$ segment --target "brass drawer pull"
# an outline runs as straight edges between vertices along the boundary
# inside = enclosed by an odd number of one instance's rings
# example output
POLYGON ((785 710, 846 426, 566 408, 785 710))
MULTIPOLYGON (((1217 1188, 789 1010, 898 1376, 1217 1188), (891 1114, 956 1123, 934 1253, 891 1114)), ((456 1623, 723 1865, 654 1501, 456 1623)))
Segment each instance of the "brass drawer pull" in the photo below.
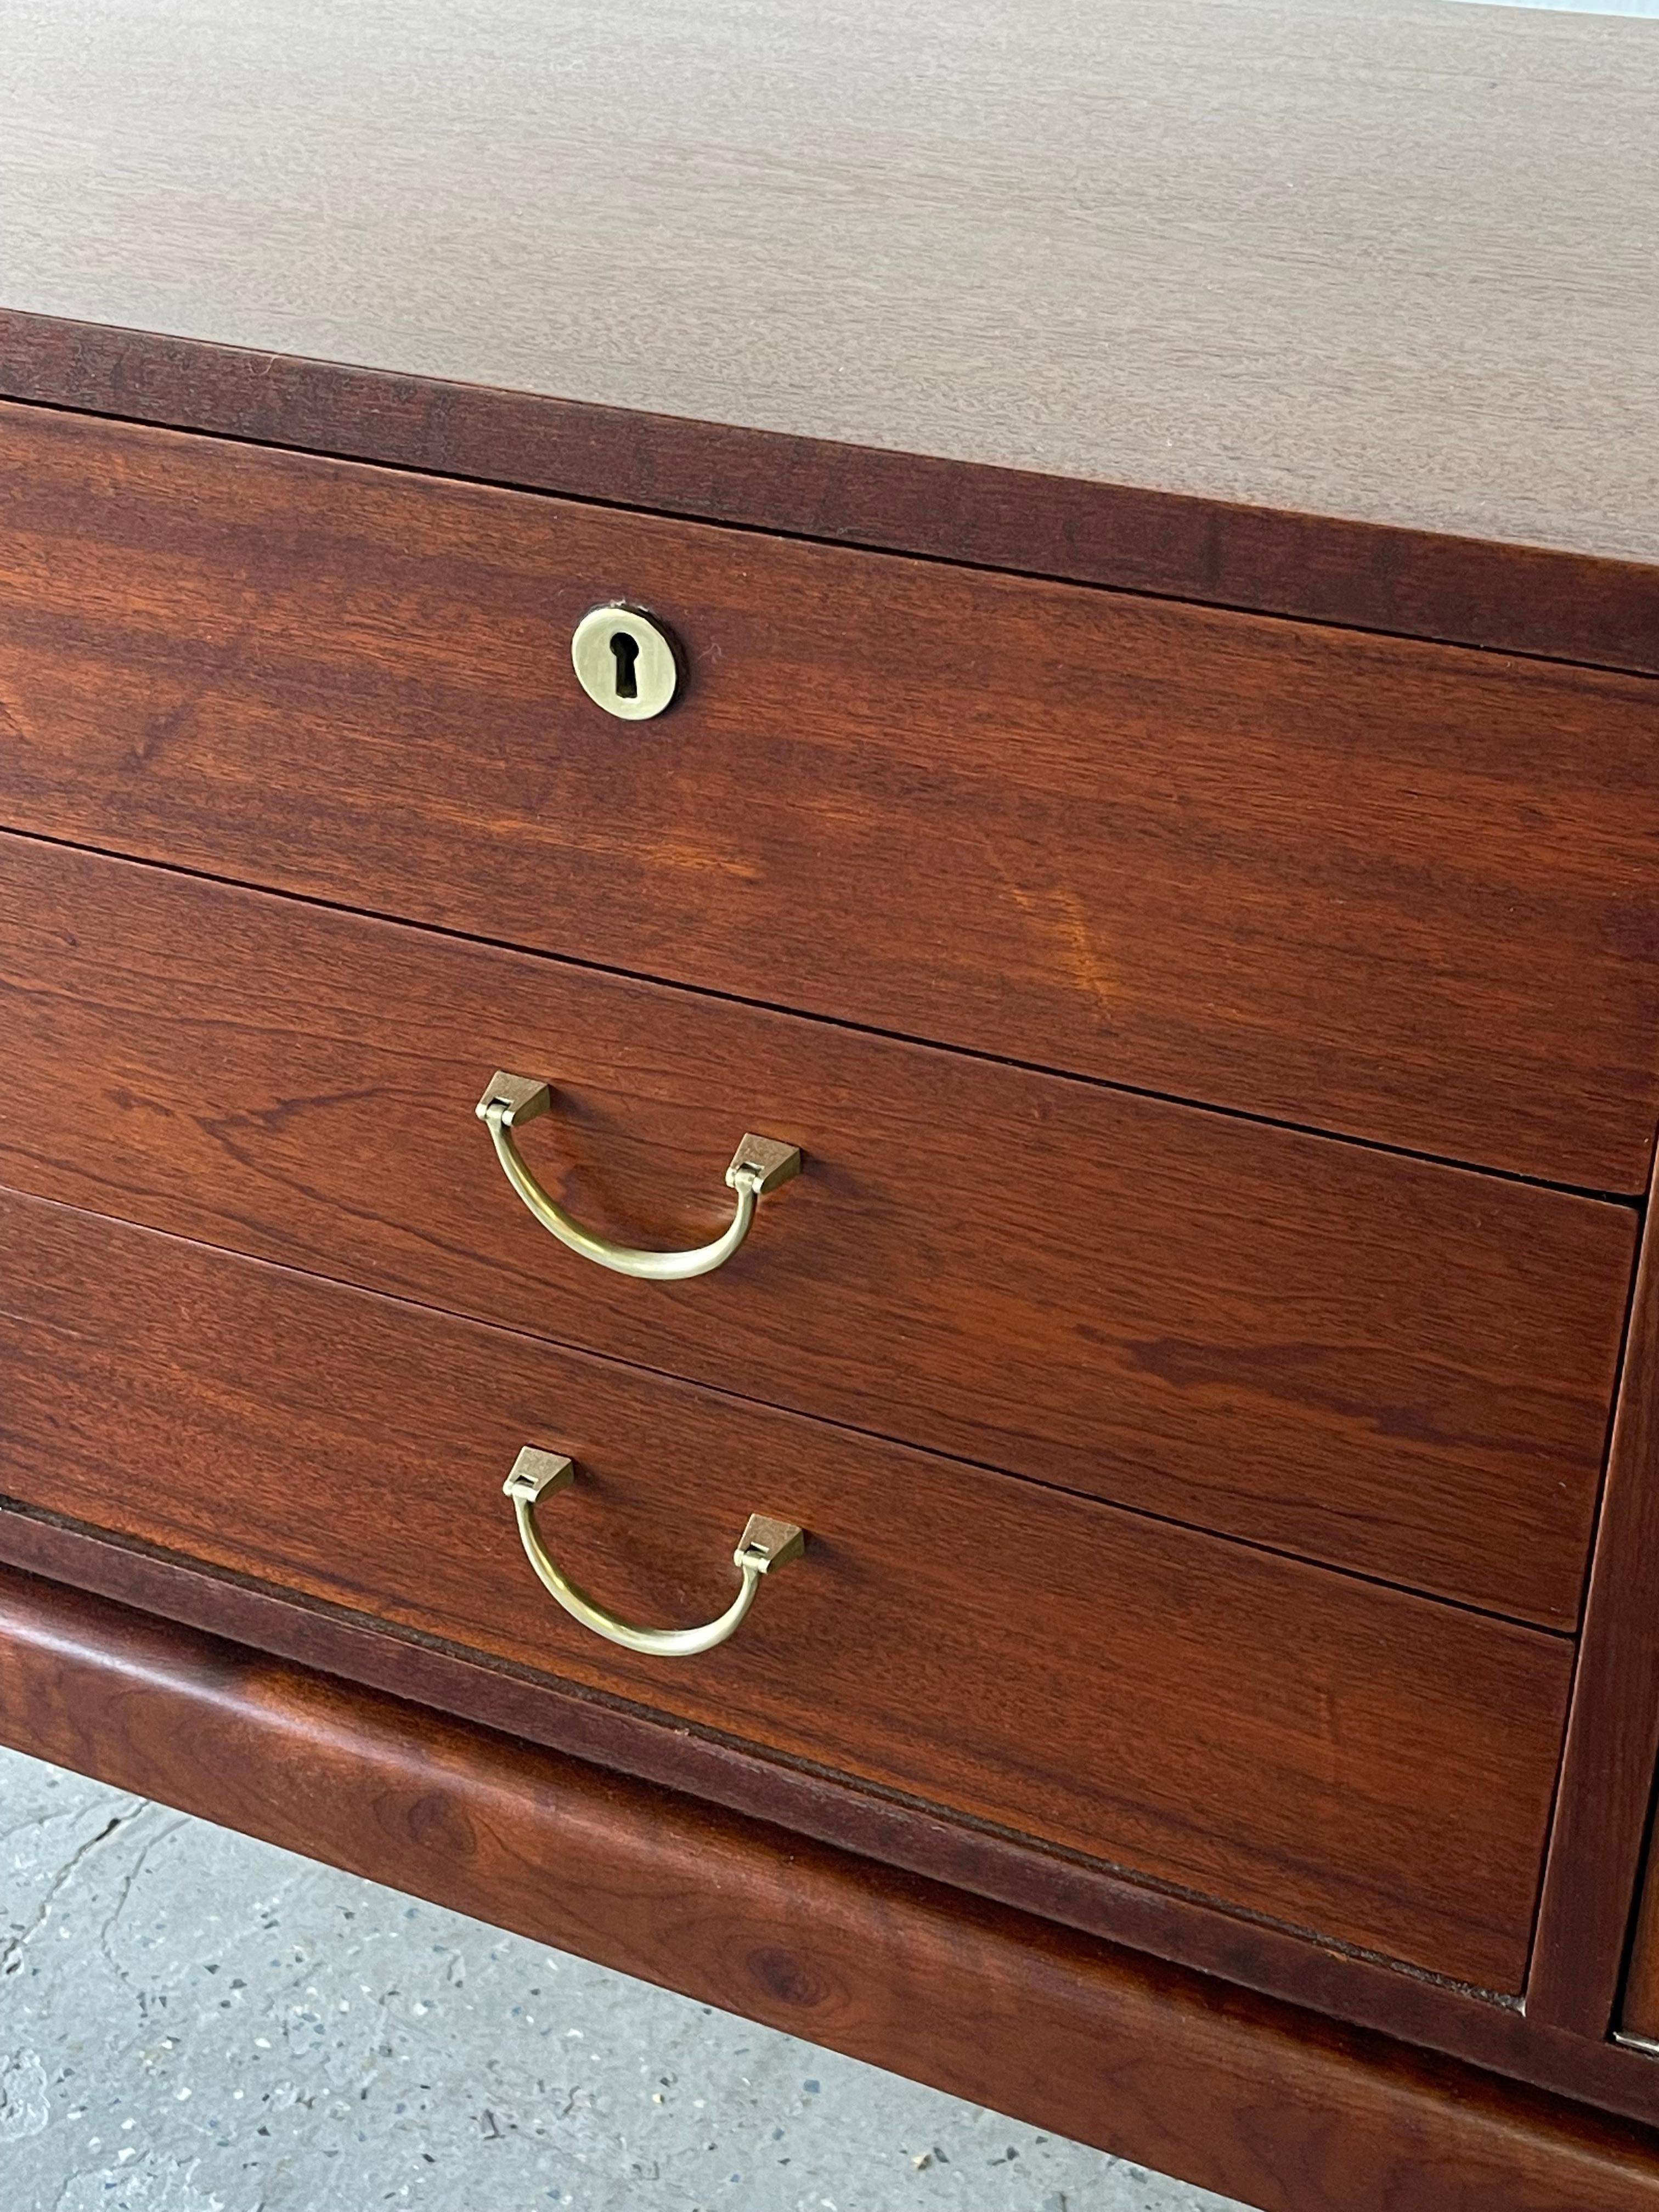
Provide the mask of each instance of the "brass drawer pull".
POLYGON ((568 1248, 600 1266, 625 1275, 661 1281, 682 1280, 709 1273, 724 1264, 744 1242, 753 1221, 757 1202, 800 1172, 800 1153, 796 1146, 745 1133, 726 1175, 726 1184, 737 1192, 737 1206, 731 1224, 720 1237, 703 1246, 680 1251, 638 1250, 617 1244, 584 1230, 546 1194, 522 1158, 512 1132, 551 1109, 551 1092, 546 1083, 497 1071, 475 1110, 488 1127, 507 1178, 532 1215, 568 1248))
POLYGON ((519 1532, 526 1556, 541 1582, 568 1613, 602 1637, 628 1650, 658 1656, 686 1656, 708 1650, 729 1638, 750 1609, 762 1576, 800 1557, 805 1549, 805 1532, 796 1525, 760 1514, 751 1515, 732 1558, 742 1583, 728 1608, 712 1622, 685 1629, 644 1629, 624 1622, 588 1597, 559 1568, 543 1544, 535 1522, 535 1507, 542 1498, 572 1486, 575 1471, 569 1458, 527 1446, 520 1450, 503 1491, 514 1502, 519 1532))

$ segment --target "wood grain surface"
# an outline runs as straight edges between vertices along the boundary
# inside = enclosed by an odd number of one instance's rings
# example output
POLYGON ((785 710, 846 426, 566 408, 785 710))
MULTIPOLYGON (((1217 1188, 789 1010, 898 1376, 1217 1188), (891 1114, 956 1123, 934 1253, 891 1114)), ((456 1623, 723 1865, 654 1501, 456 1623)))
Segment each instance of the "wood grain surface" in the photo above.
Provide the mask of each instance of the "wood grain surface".
POLYGON ((1572 1656, 1561 1640, 491 1329, 12 1194, 0 1202, 5 1493, 19 1500, 525 1664, 1273 1918, 1500 1992, 1521 1986, 1572 1656), (768 1585, 739 1636, 693 1663, 645 1660, 601 1642, 555 1608, 523 1561, 501 1481, 525 1442, 570 1453, 582 1476, 544 1516, 548 1538, 576 1579, 627 1618, 668 1621, 713 1617, 731 1595, 732 1545, 754 1510, 795 1521, 811 1532, 809 1557, 768 1585))
POLYGON ((431 5, 291 0, 278 11, 206 0, 185 13, 26 0, 9 10, 0 202, 6 208, 5 305, 243 345, 945 458, 1644 560, 1659 559, 1659 345, 1651 243, 1659 219, 1659 36, 1648 23, 1407 0, 1107 0, 1100 5, 959 0, 757 10, 738 0, 637 0, 625 27, 585 0, 495 0, 486 16, 431 5))
POLYGON ((0 839, 0 1007, 9 1069, 0 1096, 0 1180, 70 1203, 410 1297, 1560 1628, 1577 1620, 1634 1250, 1631 1209, 1138 1097, 9 836, 0 839), (496 1066, 553 1079, 557 1108, 522 1139, 533 1168, 588 1226, 633 1244, 697 1243, 730 1215, 722 1170, 744 1128, 784 1136, 805 1148, 805 1179, 766 1203, 745 1249, 716 1275, 680 1285, 637 1284, 581 1261, 535 1224, 503 1179, 472 1104, 496 1066))
POLYGON ((1561 1787, 1528 1991, 1528 2008, 1538 2019, 1587 2036, 1605 2037, 1613 2019, 1659 1755, 1659 1243, 1653 1199, 1650 1194, 1589 1590, 1561 1787))
POLYGON ((852 1021, 1600 1190, 1644 1188, 1656 1115, 1655 691, 1648 682, 757 537, 26 409, 9 410, 0 446, 0 820, 38 830, 852 1021), (653 605, 683 635, 692 667, 684 702, 650 726, 618 725, 575 687, 568 639, 586 607, 619 594, 653 605))
POLYGON ((1279 2212, 1651 2212, 1659 2193, 1652 2135, 1181 1972, 637 1784, 240 1650, 10 1571, 0 1572, 0 1740, 139 1792, 941 2087, 1279 2212))
POLYGON ((0 398, 766 530, 1218 605, 1659 675, 1659 566, 921 455, 339 364, 20 312, 0 306, 0 398))

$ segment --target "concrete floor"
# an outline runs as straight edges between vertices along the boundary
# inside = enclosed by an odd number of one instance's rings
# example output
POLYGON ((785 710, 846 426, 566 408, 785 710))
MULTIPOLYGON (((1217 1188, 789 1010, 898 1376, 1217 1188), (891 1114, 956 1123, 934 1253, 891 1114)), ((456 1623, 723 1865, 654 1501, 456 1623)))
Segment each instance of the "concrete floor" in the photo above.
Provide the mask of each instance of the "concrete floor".
POLYGON ((0 2204, 5 2212, 370 2212, 381 2204, 438 2212, 529 2212, 536 2205, 588 2212, 1240 2212, 1221 2200, 850 2061, 14 1753, 0 1751, 0 2204))

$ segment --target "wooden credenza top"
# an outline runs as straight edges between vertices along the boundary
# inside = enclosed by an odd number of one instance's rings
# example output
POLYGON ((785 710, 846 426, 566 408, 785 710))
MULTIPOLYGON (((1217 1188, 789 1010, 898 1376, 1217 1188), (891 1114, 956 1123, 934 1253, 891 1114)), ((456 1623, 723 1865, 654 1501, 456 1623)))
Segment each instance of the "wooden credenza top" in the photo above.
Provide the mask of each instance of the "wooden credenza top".
POLYGON ((1042 0, 757 9, 733 0, 640 0, 622 16, 582 0, 495 0, 485 9, 313 4, 137 11, 113 0, 65 9, 35 3, 9 12, 0 110, 0 307, 919 456, 1646 562, 1659 560, 1659 22, 1424 0, 1042 0))

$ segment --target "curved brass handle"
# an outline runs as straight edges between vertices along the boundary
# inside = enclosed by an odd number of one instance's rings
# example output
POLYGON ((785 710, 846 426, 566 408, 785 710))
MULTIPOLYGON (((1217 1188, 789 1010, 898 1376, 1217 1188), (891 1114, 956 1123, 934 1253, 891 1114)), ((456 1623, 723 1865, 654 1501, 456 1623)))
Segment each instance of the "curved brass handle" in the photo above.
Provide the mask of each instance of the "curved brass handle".
POLYGON ((524 1161, 512 1131, 550 1109, 552 1095, 547 1083, 496 1071, 475 1110, 489 1130, 505 1176, 533 1217, 568 1248, 600 1266, 629 1276, 662 1281, 687 1279, 717 1269, 739 1249, 750 1230, 757 1201, 800 1172, 799 1148, 769 1139, 745 1134, 726 1173, 726 1182, 738 1195, 732 1221, 720 1237, 706 1245, 681 1251, 641 1250, 618 1245, 586 1231, 548 1195, 524 1161))
POLYGON ((712 1622, 685 1629, 644 1629, 624 1622, 587 1596, 561 1570, 544 1547, 534 1522, 535 1508, 541 1498, 571 1486, 575 1471, 569 1458, 527 1446, 520 1450, 503 1491, 514 1501, 519 1532, 526 1556, 539 1579, 566 1612, 602 1637, 629 1650, 658 1656, 692 1656, 715 1647, 730 1638, 750 1609, 762 1576, 803 1555, 805 1534, 797 1525, 758 1514, 750 1516, 732 1558, 741 1577, 741 1586, 726 1610, 712 1622))

